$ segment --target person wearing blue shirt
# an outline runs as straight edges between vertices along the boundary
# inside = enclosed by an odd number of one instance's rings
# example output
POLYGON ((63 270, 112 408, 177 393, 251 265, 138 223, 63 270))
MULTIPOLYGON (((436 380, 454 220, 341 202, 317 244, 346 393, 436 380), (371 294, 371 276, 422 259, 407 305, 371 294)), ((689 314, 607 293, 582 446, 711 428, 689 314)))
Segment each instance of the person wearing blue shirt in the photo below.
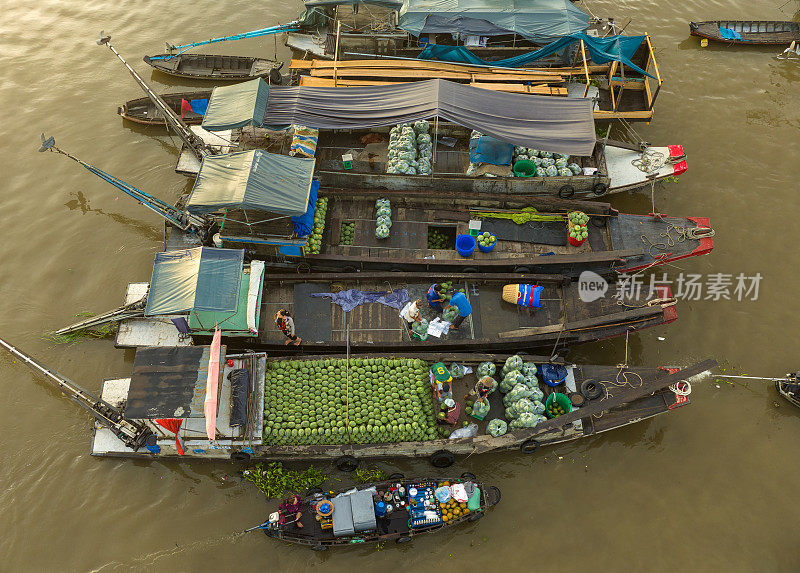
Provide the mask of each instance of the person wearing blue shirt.
POLYGON ((455 292, 450 299, 450 306, 454 306, 458 309, 459 314, 452 323, 451 328, 458 329, 463 322, 473 311, 473 310, 465 294, 460 292, 455 292))
POLYGON ((430 286, 427 292, 427 299, 429 304, 432 308, 438 312, 442 311, 443 309, 442 303, 445 302, 441 292, 442 290, 441 284, 435 283, 430 286))

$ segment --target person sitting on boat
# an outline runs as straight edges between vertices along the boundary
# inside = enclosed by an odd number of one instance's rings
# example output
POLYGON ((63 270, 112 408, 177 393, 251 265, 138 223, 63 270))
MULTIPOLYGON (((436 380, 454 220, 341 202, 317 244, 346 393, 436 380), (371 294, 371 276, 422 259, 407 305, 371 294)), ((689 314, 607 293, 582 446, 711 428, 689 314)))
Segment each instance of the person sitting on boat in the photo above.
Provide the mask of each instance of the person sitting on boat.
POLYGON ((423 303, 423 299, 417 299, 419 300, 412 301, 406 304, 401 311, 400 315, 406 322, 407 326, 410 332, 415 322, 417 323, 421 322, 420 308, 423 303))
POLYGON ((293 345, 301 345, 302 339, 295 334, 295 327, 293 319, 290 313, 284 309, 280 309, 275 316, 276 327, 287 337, 285 345, 295 344, 293 345))
POLYGON ((302 516, 301 510, 302 499, 297 493, 283 501, 278 507, 280 514, 281 520, 279 523, 282 525, 288 523, 294 523, 297 528, 302 528, 303 526, 300 520, 302 516), (286 517, 295 518, 291 521, 287 521, 286 517))
POLYGON ((431 308, 438 312, 442 312, 444 308, 442 303, 445 301, 444 297, 442 295, 442 287, 439 283, 435 283, 430 286, 427 292, 427 300, 431 308))
POLYGON ((461 292, 457 292, 452 295, 448 306, 454 306, 459 310, 459 315, 454 320, 451 326, 452 329, 458 329, 467 317, 472 314, 473 310, 465 294, 461 292))

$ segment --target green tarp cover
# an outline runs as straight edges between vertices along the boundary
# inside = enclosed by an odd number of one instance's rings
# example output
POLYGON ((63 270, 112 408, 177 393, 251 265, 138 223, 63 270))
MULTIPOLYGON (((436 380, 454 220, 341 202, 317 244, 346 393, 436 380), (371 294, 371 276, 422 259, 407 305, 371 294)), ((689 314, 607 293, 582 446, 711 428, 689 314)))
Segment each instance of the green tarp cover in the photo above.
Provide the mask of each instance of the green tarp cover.
POLYGON ((534 42, 549 42, 566 35, 588 29, 590 16, 578 8, 569 0, 406 0, 399 13, 399 27, 415 36, 430 33, 445 33, 465 35, 492 36, 516 33, 534 42))
POLYGON ((203 121, 203 127, 208 130, 222 130, 243 127, 263 118, 263 112, 257 117, 252 117, 253 110, 261 110, 265 109, 269 91, 269 85, 260 78, 243 83, 226 86, 218 86, 213 89, 203 121))
POLYGON ((225 312, 232 313, 237 311, 244 256, 244 250, 221 249, 205 247, 199 247, 190 249, 157 253, 152 274, 145 312, 146 316, 189 313, 191 310, 225 312))
POLYGON ((302 216, 307 210, 315 162, 314 158, 304 158, 273 154, 259 149, 222 155, 204 157, 186 209, 193 214, 206 214, 226 208, 252 209, 288 216, 302 216))
MULTIPOLYGON (((217 325, 225 336, 252 336, 248 328, 247 314, 248 310, 248 292, 251 274, 243 273, 241 279, 238 300, 238 308, 235 313, 227 312, 201 311, 192 311, 189 317, 189 328, 195 334, 201 335, 206 334, 213 335, 214 329, 217 325)), ((257 308, 260 308, 260 301, 261 293, 259 293, 259 299, 257 308)))

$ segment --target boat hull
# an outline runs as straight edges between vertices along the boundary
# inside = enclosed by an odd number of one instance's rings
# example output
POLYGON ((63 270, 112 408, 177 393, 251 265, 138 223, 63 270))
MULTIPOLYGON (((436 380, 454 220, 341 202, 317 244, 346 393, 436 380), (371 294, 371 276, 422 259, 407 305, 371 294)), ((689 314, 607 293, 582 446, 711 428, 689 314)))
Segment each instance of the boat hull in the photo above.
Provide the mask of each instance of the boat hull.
POLYGON ((690 22, 690 35, 718 42, 737 45, 787 45, 794 41, 800 40, 800 28, 797 23, 788 21, 706 21, 704 22, 690 22), (743 38, 735 39, 724 38, 718 29, 722 27, 731 29, 739 33, 743 38))

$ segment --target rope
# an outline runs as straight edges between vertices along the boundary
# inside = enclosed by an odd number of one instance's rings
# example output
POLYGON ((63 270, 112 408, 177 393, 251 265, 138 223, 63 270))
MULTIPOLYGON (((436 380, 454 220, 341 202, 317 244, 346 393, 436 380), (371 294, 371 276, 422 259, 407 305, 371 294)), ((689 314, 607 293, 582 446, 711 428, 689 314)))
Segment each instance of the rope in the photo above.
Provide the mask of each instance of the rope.
POLYGON ((678 396, 687 396, 691 394, 692 388, 690 382, 683 380, 684 381, 679 381, 675 384, 669 386, 669 390, 670 390, 678 396))
POLYGON ((642 152, 638 158, 631 161, 631 164, 641 171, 649 175, 656 172, 666 164, 666 157, 664 153, 648 148, 642 152))

